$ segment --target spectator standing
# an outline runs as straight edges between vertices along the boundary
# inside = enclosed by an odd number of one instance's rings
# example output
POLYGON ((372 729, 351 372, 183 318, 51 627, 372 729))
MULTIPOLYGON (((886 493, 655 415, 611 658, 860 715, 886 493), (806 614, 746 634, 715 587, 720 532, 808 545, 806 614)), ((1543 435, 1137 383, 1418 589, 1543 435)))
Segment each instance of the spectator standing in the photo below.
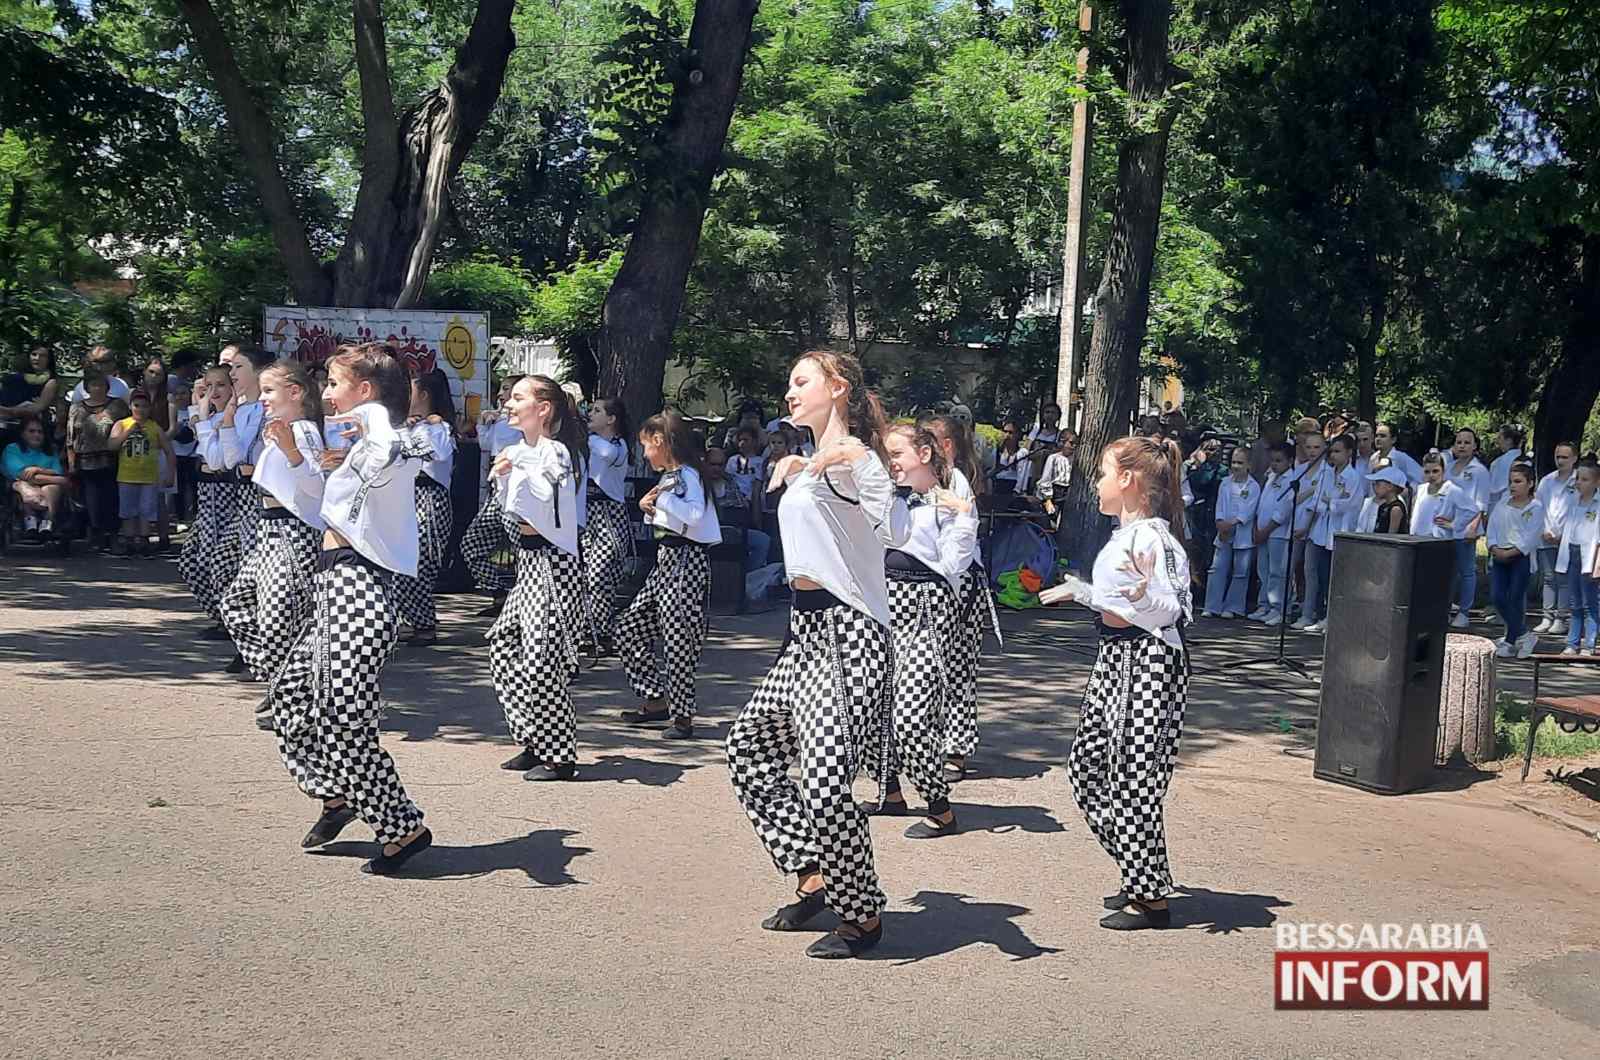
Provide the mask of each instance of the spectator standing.
POLYGON ((51 420, 56 416, 57 404, 63 393, 57 373, 54 351, 48 346, 37 344, 29 349, 27 365, 22 371, 11 373, 0 379, 0 435, 19 430, 23 420, 30 415, 43 417, 48 434, 55 434, 51 420))
POLYGON ((1505 636, 1496 644, 1496 655, 1501 658, 1528 658, 1537 646, 1537 635, 1526 628, 1527 591, 1544 522, 1542 511, 1535 496, 1534 471, 1530 465, 1518 463, 1509 470, 1507 495, 1491 512, 1488 523, 1487 538, 1490 560, 1491 598, 1506 627, 1505 636))
POLYGON ((119 368, 116 356, 108 347, 100 345, 93 348, 84 360, 84 378, 70 393, 67 398, 69 405, 83 400, 87 394, 86 383, 91 374, 98 374, 106 380, 108 400, 126 402, 133 388, 119 376, 119 368))
POLYGON ((109 380, 105 375, 92 371, 78 387, 84 392, 82 400, 74 402, 69 413, 67 429, 70 470, 80 485, 87 516, 91 543, 97 549, 108 550, 118 528, 117 451, 110 438, 112 429, 127 407, 119 402, 113 403, 109 396, 109 380))
POLYGON ((1261 486, 1250 476, 1250 453, 1242 446, 1235 446, 1229 457, 1230 477, 1218 486, 1214 514, 1215 549, 1207 583, 1204 617, 1237 618, 1245 613, 1254 542, 1253 535, 1257 508, 1261 498, 1261 486))
POLYGON ((129 400, 130 415, 115 424, 110 434, 110 442, 118 451, 116 477, 121 523, 121 538, 115 549, 116 554, 145 555, 151 528, 158 520, 158 493, 173 474, 174 463, 168 438, 151 416, 151 399, 141 391, 133 391, 129 400), (160 458, 164 453, 168 457, 164 463, 160 458))
POLYGON ((1537 558, 1544 618, 1534 629, 1535 633, 1562 635, 1566 630, 1565 623, 1570 603, 1567 580, 1557 574, 1557 562, 1565 520, 1577 491, 1575 471, 1578 453, 1576 443, 1565 442, 1556 445, 1554 450, 1555 470, 1545 475, 1539 482, 1536 493, 1545 521, 1539 544, 1537 558))
POLYGON ((1456 582, 1459 592, 1452 628, 1467 628, 1470 620, 1468 613, 1475 603, 1477 583, 1477 542, 1485 527, 1490 504, 1490 478, 1488 470, 1478 459, 1479 443, 1475 430, 1464 428, 1457 431, 1446 471, 1448 479, 1461 489, 1473 508, 1472 517, 1463 516, 1452 531, 1456 545, 1456 582))

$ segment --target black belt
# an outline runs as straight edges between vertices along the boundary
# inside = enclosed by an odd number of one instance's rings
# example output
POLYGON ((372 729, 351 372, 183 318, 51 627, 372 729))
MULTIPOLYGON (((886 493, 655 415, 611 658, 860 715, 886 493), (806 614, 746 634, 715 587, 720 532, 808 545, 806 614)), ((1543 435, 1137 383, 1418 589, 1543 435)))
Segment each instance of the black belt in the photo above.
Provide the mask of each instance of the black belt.
POLYGON ((713 545, 692 540, 677 534, 670 534, 656 539, 657 548, 690 548, 702 551, 708 551, 713 545))
POLYGON ((202 470, 197 473, 197 481, 221 484, 236 484, 244 481, 236 468, 218 472, 202 470))
POLYGON ((521 534, 520 532, 516 535, 518 548, 528 551, 544 551, 557 549, 556 545, 540 534, 521 534))
POLYGON ((915 583, 942 581, 943 577, 920 558, 898 549, 891 549, 886 552, 885 561, 886 576, 892 581, 915 583))
POLYGON ((337 567, 351 565, 364 566, 381 575, 389 572, 369 558, 359 553, 353 547, 346 546, 329 549, 322 549, 316 555, 315 570, 319 572, 331 571, 337 567))
POLYGON ((591 484, 586 491, 586 498, 589 503, 607 502, 617 504, 622 504, 623 502, 612 497, 599 487, 591 484))
POLYGON ((260 510, 260 519, 269 521, 298 520, 299 518, 294 512, 285 507, 264 507, 260 510))
POLYGON ((793 593, 792 609, 796 612, 815 612, 848 605, 826 589, 795 589, 793 593))

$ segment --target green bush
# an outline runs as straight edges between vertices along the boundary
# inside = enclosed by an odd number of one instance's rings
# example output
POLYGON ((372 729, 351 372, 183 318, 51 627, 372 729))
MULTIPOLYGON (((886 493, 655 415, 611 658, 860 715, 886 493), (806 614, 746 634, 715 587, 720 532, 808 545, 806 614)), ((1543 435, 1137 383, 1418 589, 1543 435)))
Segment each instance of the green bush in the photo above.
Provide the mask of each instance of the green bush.
POLYGON ((489 312, 491 327, 503 334, 515 334, 534 304, 535 286, 525 270, 486 259, 476 259, 447 265, 436 270, 429 276, 422 301, 424 307, 432 309, 489 312))
MULTIPOLYGON (((1520 758, 1525 754, 1528 739, 1530 707, 1528 703, 1509 693, 1501 692, 1496 700, 1496 758, 1520 758)), ((1576 758, 1600 752, 1600 733, 1564 732, 1552 718, 1545 718, 1534 736, 1534 756, 1546 758, 1576 758)))

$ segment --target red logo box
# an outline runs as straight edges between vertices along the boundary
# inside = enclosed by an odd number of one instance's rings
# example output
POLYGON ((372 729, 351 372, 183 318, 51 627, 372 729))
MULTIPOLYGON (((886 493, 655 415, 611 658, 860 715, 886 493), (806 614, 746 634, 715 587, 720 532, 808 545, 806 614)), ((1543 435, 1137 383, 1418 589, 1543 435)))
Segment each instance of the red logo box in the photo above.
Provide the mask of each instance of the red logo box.
POLYGON ((1291 1010, 1330 1009, 1458 1010, 1484 1010, 1488 1008, 1488 953, 1479 951, 1279 951, 1275 953, 1274 978, 1274 1008, 1291 1010))

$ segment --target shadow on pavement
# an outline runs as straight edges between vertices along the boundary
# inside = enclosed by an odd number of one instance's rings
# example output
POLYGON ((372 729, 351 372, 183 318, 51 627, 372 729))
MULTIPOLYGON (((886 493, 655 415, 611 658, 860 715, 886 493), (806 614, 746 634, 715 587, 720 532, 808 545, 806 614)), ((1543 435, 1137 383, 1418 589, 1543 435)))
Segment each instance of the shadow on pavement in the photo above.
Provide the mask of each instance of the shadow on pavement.
MULTIPOLYGON (((522 871, 532 883, 544 887, 555 887, 582 883, 568 871, 570 863, 576 858, 590 853, 592 848, 566 845, 565 840, 579 833, 569 829, 544 829, 496 842, 471 846, 452 846, 435 844, 408 863, 399 879, 449 880, 477 878, 501 871, 522 871)), ((378 842, 333 842, 310 853, 319 856, 371 858, 382 850, 378 842)))
POLYGON ((1199 887, 1177 887, 1182 897, 1174 896, 1170 901, 1173 928, 1201 928, 1209 934, 1231 934, 1247 929, 1264 929, 1272 926, 1279 916, 1274 910, 1292 906, 1292 902, 1269 895, 1221 892, 1199 887))
POLYGON ((996 806, 955 802, 952 806, 963 833, 981 831, 1002 834, 1018 831, 1034 834, 1053 834, 1065 831, 1064 826, 1045 807, 1030 805, 1014 805, 996 806))
POLYGON ((1031 912, 1027 907, 1009 904, 971 901, 971 896, 933 891, 922 891, 909 899, 910 904, 920 907, 919 913, 886 912, 882 915, 884 939, 878 947, 863 956, 870 960, 890 960, 908 964, 950 953, 968 946, 983 944, 993 946, 1016 962, 1061 951, 1055 948, 1041 946, 1032 941, 1013 920, 1031 912))
POLYGON ((633 783, 650 787, 666 787, 680 781, 687 772, 705 767, 706 763, 682 764, 645 759, 621 754, 603 754, 586 761, 580 754, 576 783, 598 782, 633 783))

